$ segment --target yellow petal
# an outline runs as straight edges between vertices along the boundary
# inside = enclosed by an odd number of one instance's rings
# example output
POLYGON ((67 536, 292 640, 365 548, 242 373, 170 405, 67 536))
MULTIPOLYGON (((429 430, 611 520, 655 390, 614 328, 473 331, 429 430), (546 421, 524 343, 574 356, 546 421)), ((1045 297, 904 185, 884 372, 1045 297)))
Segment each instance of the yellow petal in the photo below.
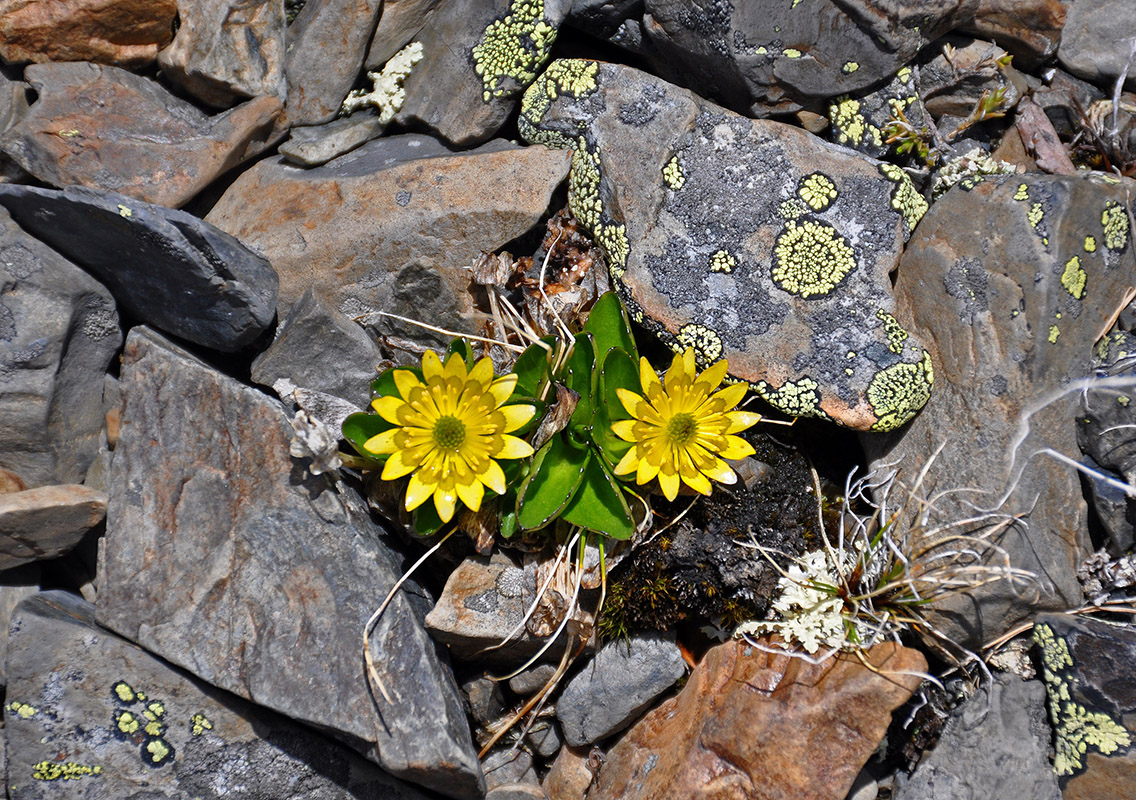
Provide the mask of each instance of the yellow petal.
POLYGON ((665 386, 668 393, 673 393, 679 386, 692 380, 695 369, 693 351, 690 347, 681 353, 676 353, 668 370, 665 377, 665 386))
POLYGON ((723 459, 732 460, 737 460, 754 454, 755 450, 750 444, 740 437, 730 435, 725 437, 728 445, 716 454, 723 459))
POLYGON ((382 480, 393 480, 404 476, 412 472, 421 465, 419 461, 411 461, 406 458, 406 451, 402 450, 397 450, 389 457, 384 466, 381 476, 382 480))
POLYGON ((703 473, 709 477, 721 483, 731 485, 736 483, 737 479, 737 475, 730 466, 720 459, 714 459, 713 465, 707 467, 701 468, 703 473))
POLYGON ((646 401, 642 396, 621 387, 616 387, 617 396, 624 408, 632 417, 639 418, 642 412, 642 408, 646 401))
POLYGON ((484 357, 476 362, 473 368, 469 373, 468 380, 475 382, 480 385, 482 391, 487 390, 493 379, 494 373, 492 362, 489 357, 484 357))
POLYGON ((621 420, 611 424, 612 431, 621 439, 630 442, 637 442, 639 437, 635 435, 636 426, 642 424, 635 420, 621 420))
POLYGON ((505 423, 502 431, 508 433, 514 431, 521 427, 531 420, 536 412, 536 408, 531 405, 525 405, 511 405, 503 406, 497 411, 505 417, 505 423))
POLYGON ((419 472, 412 474, 407 489, 405 500, 405 506, 408 511, 413 511, 425 502, 434 492, 436 488, 436 483, 428 483, 422 480, 419 472))
POLYGON ((680 484, 680 479, 677 471, 671 472, 660 471, 658 475, 659 483, 664 495, 669 501, 673 501, 677 496, 680 484))
POLYGON ((640 459, 636 471, 636 480, 637 484, 642 485, 647 483, 659 474, 659 465, 650 463, 647 459, 640 459))
POLYGON ((487 391, 495 400, 495 406, 501 406, 507 401, 514 391, 518 377, 516 374, 510 374, 500 377, 493 381, 487 391))
POLYGON ((644 395, 649 396, 650 387, 655 386, 660 386, 660 381, 655 371, 645 357, 641 357, 640 362, 640 382, 643 389, 644 395))
POLYGON ((701 472, 695 470, 687 474, 682 475, 682 480, 689 486, 696 491, 707 496, 711 494, 712 486, 710 482, 701 472))
POLYGON ((625 454, 615 468, 614 473, 617 475, 625 475, 637 470, 639 459, 637 452, 637 447, 633 445, 625 454))
POLYGON ((479 480, 474 479, 467 483, 462 481, 457 482, 455 486, 458 496, 467 507, 474 511, 479 511, 484 492, 482 484, 479 480))
POLYGON ((452 490, 445 490, 440 488, 434 492, 434 503, 439 516, 443 522, 449 522, 452 518, 455 511, 457 500, 456 492, 452 490))
POLYGON ((454 352, 447 359, 444 366, 444 373, 447 378, 455 378, 464 384, 467 374, 466 362, 460 353, 454 352))
POLYGON ((722 410, 726 410, 734 408, 744 397, 748 389, 747 385, 743 383, 735 383, 715 393, 712 397, 722 402, 722 410))
POLYGON ((387 396, 374 399, 371 404, 373 409, 386 421, 396 425, 401 425, 399 414, 402 410, 406 408, 407 404, 403 399, 393 396, 387 396))
POLYGON ((504 474, 501 468, 495 461, 489 460, 483 469, 477 473, 477 478, 487 487, 497 494, 504 494, 506 487, 506 482, 504 474))
POLYGON ((424 379, 428 384, 433 380, 444 378, 444 370, 440 357, 433 351, 428 349, 422 358, 422 367, 424 379))
POLYGON ((422 386, 422 383, 414 373, 408 370, 400 369, 396 369, 393 373, 393 378, 400 396, 405 399, 409 399, 411 390, 415 387, 422 386))
POLYGON ((756 424, 762 420, 762 416, 758 413, 738 410, 726 413, 725 415, 729 421, 729 426, 725 432, 728 433, 737 433, 747 429, 756 424))
POLYGON ((703 371, 694 382, 695 387, 702 389, 707 393, 713 392, 720 384, 726 375, 728 370, 728 365, 726 360, 720 360, 703 371))
POLYGON ((499 449, 493 453, 493 457, 499 459, 512 459, 528 457, 533 454, 534 450, 528 443, 517 437, 509 435, 502 435, 499 449))
POLYGON ((403 429, 399 428, 396 428, 383 432, 366 440, 363 446, 368 452, 377 455, 381 455, 394 452, 396 448, 395 439, 396 435, 403 433, 403 429))

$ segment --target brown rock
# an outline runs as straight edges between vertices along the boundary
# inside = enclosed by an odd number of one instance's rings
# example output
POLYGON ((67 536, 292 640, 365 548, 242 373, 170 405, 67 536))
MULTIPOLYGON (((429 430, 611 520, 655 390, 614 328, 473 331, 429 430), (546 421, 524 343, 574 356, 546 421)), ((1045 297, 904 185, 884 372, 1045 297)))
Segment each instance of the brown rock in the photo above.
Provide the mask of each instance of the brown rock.
POLYGON ((103 520, 106 513, 107 495, 82 485, 56 485, 40 487, 12 493, 0 494, 0 571, 32 561, 56 557, 70 551, 82 538, 86 532, 103 520))
POLYGON ((262 149, 281 104, 275 97, 260 97, 220 115, 209 116, 165 90, 158 83, 118 68, 87 63, 53 63, 28 66, 25 75, 40 96, 23 118, 0 139, 0 148, 36 178, 54 186, 78 185, 119 192, 144 201, 170 207, 181 206, 216 177, 262 149))
POLYGON ((165 76, 201 101, 216 107, 227 107, 242 99, 262 95, 273 95, 284 100, 286 87, 284 68, 286 23, 283 4, 280 0, 184 0, 179 6, 180 27, 172 44, 158 54, 158 62, 165 76))
POLYGON ((5 494, 23 491, 28 488, 24 482, 17 473, 0 466, 0 494, 5 494))
POLYGON ((962 27, 963 31, 996 41, 1014 55, 1025 66, 1033 66, 1056 54, 1069 3, 1062 0, 979 0, 973 19, 962 27))
MULTIPOLYGON (((380 138, 318 168, 300 169, 279 158, 263 160, 240 176, 212 209, 206 219, 268 258, 281 276, 281 316, 310 286, 327 306, 354 317, 381 309, 446 327, 469 329, 468 270, 483 250, 494 251, 532 228, 547 210, 552 192, 568 171, 569 155, 540 147, 518 148, 498 141, 473 151, 453 154, 428 137, 410 135, 380 138)), ((418 329, 401 335, 422 335, 418 329)))
POLYGON ((1052 123, 1041 107, 1026 97, 1019 105, 1017 115, 1017 128, 1023 142, 1036 158, 1037 165, 1041 170, 1053 174, 1074 175, 1077 171, 1064 145, 1060 140, 1052 123))
POLYGON ((573 748, 565 745, 560 750, 542 784, 544 789, 550 800, 583 800, 594 777, 589 765, 589 748, 573 748))
POLYGON ((10 63, 58 61, 89 61, 135 68, 144 66, 154 61, 160 49, 168 44, 173 36, 172 26, 178 10, 176 0, 137 0, 133 2, 113 0, 0 0, 0 59, 10 63))
POLYGON ((921 679, 909 673, 926 669, 923 654, 889 642, 877 645, 863 654, 873 669, 847 653, 818 665, 784 655, 766 653, 738 640, 710 649, 681 692, 637 723, 610 752, 588 800, 674 797, 704 800, 793 798, 797 800, 840 800, 845 797, 860 769, 885 734, 894 709, 906 701, 921 679))

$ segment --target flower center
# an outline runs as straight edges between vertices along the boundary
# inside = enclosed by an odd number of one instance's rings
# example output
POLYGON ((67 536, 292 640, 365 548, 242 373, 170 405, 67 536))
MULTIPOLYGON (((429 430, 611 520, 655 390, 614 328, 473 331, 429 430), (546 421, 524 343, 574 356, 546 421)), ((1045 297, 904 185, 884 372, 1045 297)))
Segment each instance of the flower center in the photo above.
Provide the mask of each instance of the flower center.
POLYGON ((451 415, 445 415, 438 418, 432 430, 434 442, 443 449, 456 449, 460 447, 466 438, 466 427, 460 420, 451 415))
POLYGON ((673 415, 666 425, 665 434, 670 443, 674 445, 683 445, 689 442, 697 432, 697 424, 695 419, 691 414, 679 412, 673 415))

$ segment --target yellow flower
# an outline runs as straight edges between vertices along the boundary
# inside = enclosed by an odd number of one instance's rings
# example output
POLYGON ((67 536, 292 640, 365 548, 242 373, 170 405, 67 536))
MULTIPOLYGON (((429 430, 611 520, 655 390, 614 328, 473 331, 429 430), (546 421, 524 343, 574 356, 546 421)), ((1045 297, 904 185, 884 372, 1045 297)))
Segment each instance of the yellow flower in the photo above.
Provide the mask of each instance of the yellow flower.
POLYGON ((453 353, 444 366, 435 352, 427 351, 422 360, 423 382, 410 370, 397 370, 392 374, 400 396, 392 395, 375 399, 371 405, 380 416, 397 427, 366 440, 363 448, 376 455, 390 454, 380 477, 390 481, 410 474, 405 503, 407 510, 414 510, 432 496, 440 518, 447 523, 453 516, 458 498, 473 511, 479 510, 485 486, 500 495, 506 491, 505 475, 495 459, 517 459, 533 454, 530 444, 510 434, 528 422, 537 410, 531 405, 503 405, 511 395, 518 377, 512 373, 495 379, 490 358, 483 358, 467 373, 465 360, 453 353))
POLYGON ((696 376, 694 351, 688 347, 684 353, 676 355, 665 377, 665 388, 646 359, 640 359, 641 396, 622 388, 616 390, 621 402, 634 419, 615 422, 612 426, 615 435, 634 444, 615 468, 616 475, 636 474, 637 484, 644 484, 657 476, 664 495, 671 501, 677 496, 681 481, 702 494, 709 495, 711 490, 710 478, 725 484, 736 483, 736 475, 723 459, 736 460, 755 453, 753 446, 735 434, 748 428, 761 419, 758 413, 732 410, 745 395, 746 384, 735 384, 715 392, 727 373, 727 363, 723 359, 696 376))

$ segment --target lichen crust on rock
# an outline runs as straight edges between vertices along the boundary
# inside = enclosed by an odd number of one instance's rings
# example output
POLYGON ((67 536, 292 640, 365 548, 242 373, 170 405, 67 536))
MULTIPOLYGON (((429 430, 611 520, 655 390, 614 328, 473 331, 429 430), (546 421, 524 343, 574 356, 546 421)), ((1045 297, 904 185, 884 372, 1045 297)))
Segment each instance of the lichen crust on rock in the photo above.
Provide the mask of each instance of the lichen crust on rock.
POLYGON ((524 94, 518 128, 527 142, 574 150, 569 183, 569 208, 603 250, 615 285, 633 318, 675 350, 692 346, 702 367, 727 357, 732 378, 749 383, 770 404, 788 414, 829 419, 853 429, 887 431, 905 424, 928 401, 934 375, 929 354, 895 317, 888 275, 897 263, 902 244, 928 207, 904 171, 840 149, 789 125, 739 116, 659 79, 627 67, 580 59, 555 60, 524 94))

